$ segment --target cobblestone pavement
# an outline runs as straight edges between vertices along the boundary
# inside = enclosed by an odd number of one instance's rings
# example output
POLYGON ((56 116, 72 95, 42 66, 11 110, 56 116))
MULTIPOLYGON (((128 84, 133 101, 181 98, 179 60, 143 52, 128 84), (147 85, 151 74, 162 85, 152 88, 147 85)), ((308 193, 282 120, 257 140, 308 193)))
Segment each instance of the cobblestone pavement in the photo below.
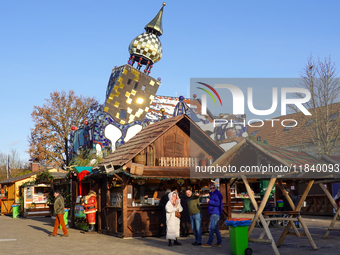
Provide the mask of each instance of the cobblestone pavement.
MULTIPOLYGON (((149 254, 213 254, 230 254, 229 245, 228 231, 222 232, 223 242, 221 248, 205 248, 192 246, 193 236, 179 239, 183 246, 176 246, 168 247, 165 238, 156 238, 122 239, 110 236, 98 234, 82 234, 79 230, 73 229, 69 229, 69 238, 60 238, 61 230, 59 230, 57 237, 48 237, 52 230, 52 226, 48 217, 26 219, 24 218, 13 219, 8 216, 0 216, 0 254, 149 254)), ((279 249, 281 254, 297 254, 301 255, 306 254, 310 255, 325 254, 340 254, 340 231, 332 231, 327 239, 322 239, 327 227, 331 221, 331 217, 318 217, 314 220, 305 216, 304 218, 315 242, 319 249, 315 251, 311 248, 306 237, 297 238, 292 235, 287 236, 283 244, 279 249)), ((274 254, 269 244, 261 244, 249 243, 249 247, 253 249, 253 254, 274 254)), ((270 228, 274 237, 277 241, 283 229, 283 227, 270 228)), ((261 228, 256 228, 252 237, 254 237, 261 232, 261 228)), ((205 233, 202 240, 206 242, 209 237, 205 233)))

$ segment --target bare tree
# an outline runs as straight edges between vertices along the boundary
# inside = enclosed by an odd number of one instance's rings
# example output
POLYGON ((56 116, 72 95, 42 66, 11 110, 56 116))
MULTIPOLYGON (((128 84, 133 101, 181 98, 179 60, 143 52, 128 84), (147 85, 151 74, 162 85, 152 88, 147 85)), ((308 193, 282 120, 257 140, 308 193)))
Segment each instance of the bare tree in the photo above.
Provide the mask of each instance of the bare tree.
MULTIPOLYGON (((331 57, 325 58, 322 62, 319 58, 316 62, 311 55, 306 65, 300 74, 302 79, 302 81, 299 86, 308 89, 311 93, 311 98, 309 102, 305 103, 305 107, 311 112, 312 116, 306 116, 300 112, 300 117, 305 122, 300 125, 305 125, 305 129, 311 142, 311 143, 304 149, 320 156, 323 154, 327 155, 331 155, 339 151, 340 119, 339 115, 340 111, 339 94, 340 96, 340 80, 337 76, 335 64, 331 61, 331 57)), ((300 111, 294 106, 290 106, 294 113, 300 111)), ((306 96, 298 93, 294 95, 301 98, 306 96)))
POLYGON ((3 180, 7 178, 7 168, 6 170, 7 162, 7 157, 8 159, 10 172, 10 176, 8 177, 13 177, 18 175, 29 168, 28 163, 21 159, 19 153, 16 149, 10 149, 10 153, 4 153, 0 152, 0 180, 3 180))

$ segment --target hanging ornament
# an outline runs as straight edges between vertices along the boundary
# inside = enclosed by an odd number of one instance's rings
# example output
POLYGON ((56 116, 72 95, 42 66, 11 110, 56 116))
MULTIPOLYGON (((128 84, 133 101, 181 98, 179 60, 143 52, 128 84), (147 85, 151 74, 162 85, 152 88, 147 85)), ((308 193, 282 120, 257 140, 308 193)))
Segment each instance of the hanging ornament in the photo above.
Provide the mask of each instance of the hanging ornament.
POLYGON ((178 181, 177 179, 177 183, 181 186, 183 185, 185 181, 183 179, 179 179, 178 181))

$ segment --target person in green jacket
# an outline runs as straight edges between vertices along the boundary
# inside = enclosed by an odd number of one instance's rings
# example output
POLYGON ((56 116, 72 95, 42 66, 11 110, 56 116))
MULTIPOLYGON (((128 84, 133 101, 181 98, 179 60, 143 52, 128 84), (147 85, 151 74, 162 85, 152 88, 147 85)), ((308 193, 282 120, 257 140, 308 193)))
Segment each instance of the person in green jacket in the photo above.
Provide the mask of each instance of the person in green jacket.
POLYGON ((54 237, 58 234, 57 233, 59 225, 61 225, 63 231, 63 235, 60 236, 63 237, 68 237, 68 232, 65 225, 64 220, 64 199, 61 195, 59 190, 55 190, 54 193, 54 197, 56 198, 54 204, 54 212, 56 216, 56 218, 53 231, 49 236, 54 237))
POLYGON ((202 237, 201 222, 202 216, 200 204, 199 199, 199 195, 198 193, 194 194, 192 192, 189 186, 186 191, 188 207, 190 218, 192 228, 195 238, 195 242, 191 244, 195 246, 200 245, 202 245, 201 240, 202 242, 202 237))

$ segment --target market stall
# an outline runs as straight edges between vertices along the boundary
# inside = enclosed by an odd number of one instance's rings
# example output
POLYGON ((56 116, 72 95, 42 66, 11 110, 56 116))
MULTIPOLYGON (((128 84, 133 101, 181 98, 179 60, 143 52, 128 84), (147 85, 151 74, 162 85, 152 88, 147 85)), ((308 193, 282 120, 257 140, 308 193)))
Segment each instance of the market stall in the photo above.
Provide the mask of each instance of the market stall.
MULTIPOLYGON (((191 171, 199 161, 205 159, 210 156, 215 159, 222 155, 224 151, 193 122, 185 114, 150 125, 102 161, 98 166, 93 168, 93 173, 90 177, 98 183, 98 230, 103 233, 124 237, 135 237, 158 235, 161 213, 162 209, 153 195, 162 181, 164 189, 176 187, 179 192, 183 190, 190 185, 194 191, 199 191, 201 199, 202 211, 202 230, 207 232, 209 221, 206 199, 208 188, 213 178, 207 175, 203 178, 192 178, 191 171)), ((226 181, 222 180, 219 187, 223 197, 224 213, 219 223, 222 229, 224 221, 230 214, 230 207, 228 208, 227 198, 229 185, 226 181)))
POLYGON ((47 197, 48 197, 51 191, 51 185, 49 184, 39 184, 35 185, 30 185, 23 188, 23 211, 24 217, 43 216, 50 216, 50 209, 48 205, 47 197))
POLYGON ((33 181, 35 180, 36 172, 33 172, 28 174, 17 177, 14 177, 0 182, 0 191, 1 189, 0 195, 1 211, 1 215, 12 213, 12 205, 16 203, 19 204, 20 202, 20 187, 23 183, 33 181))

